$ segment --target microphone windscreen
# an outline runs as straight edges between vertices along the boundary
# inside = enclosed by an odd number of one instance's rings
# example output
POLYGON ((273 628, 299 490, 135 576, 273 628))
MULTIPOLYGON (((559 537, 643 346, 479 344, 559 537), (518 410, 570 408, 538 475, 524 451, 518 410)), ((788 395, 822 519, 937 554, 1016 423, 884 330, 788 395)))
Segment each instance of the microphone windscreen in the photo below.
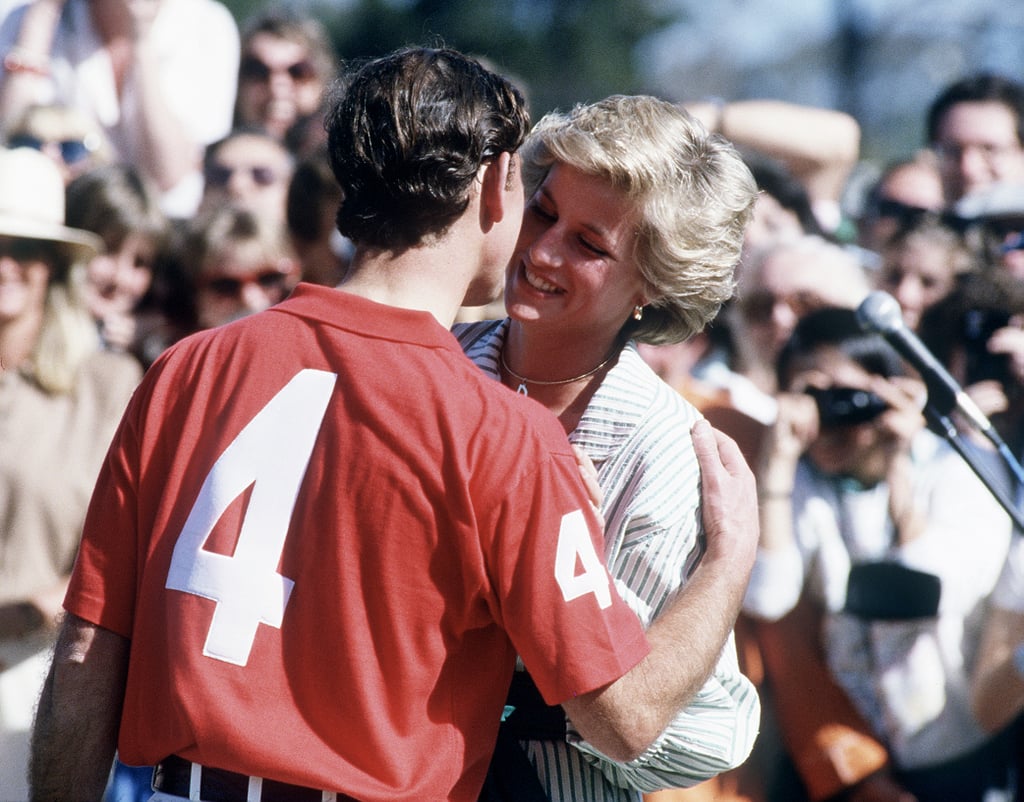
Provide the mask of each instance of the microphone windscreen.
POLYGON ((883 334, 896 332, 904 326, 901 307, 896 299, 891 295, 883 291, 875 291, 868 294, 856 310, 856 319, 864 331, 883 334))

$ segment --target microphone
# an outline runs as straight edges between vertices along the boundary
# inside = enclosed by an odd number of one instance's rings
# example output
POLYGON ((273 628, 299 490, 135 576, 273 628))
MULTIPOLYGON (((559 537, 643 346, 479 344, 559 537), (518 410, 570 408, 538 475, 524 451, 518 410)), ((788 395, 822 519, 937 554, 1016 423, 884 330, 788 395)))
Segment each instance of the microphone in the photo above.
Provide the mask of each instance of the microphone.
POLYGON ((900 306, 894 297, 884 291, 875 291, 868 294, 856 310, 856 317, 863 331, 881 334, 906 361, 913 365, 924 381, 928 392, 928 401, 939 414, 944 415, 956 409, 995 444, 1000 445, 1002 440, 989 420, 943 366, 912 331, 904 323, 900 306))

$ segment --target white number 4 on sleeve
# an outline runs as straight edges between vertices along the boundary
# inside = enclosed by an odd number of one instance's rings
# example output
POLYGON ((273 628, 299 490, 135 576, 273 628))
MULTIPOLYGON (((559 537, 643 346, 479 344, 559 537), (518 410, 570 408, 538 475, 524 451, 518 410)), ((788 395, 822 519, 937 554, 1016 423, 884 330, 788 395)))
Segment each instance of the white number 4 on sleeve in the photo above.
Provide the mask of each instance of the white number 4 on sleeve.
POLYGON ((606 609, 611 603, 610 580, 606 570, 594 548, 583 512, 577 510, 562 517, 555 558, 555 577, 566 603, 589 593, 594 594, 601 609, 606 609), (578 566, 582 571, 577 573, 578 566))

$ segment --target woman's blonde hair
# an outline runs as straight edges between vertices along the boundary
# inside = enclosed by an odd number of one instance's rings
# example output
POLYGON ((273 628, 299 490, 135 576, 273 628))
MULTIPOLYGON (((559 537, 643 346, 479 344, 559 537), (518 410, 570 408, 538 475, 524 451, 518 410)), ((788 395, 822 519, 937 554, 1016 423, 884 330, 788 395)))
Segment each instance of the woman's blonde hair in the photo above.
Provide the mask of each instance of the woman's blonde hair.
POLYGON ((42 324, 29 364, 26 370, 45 392, 59 394, 71 392, 82 364, 101 347, 98 330, 85 301, 86 267, 85 262, 74 262, 63 248, 56 244, 52 247, 54 255, 50 262, 51 274, 47 289, 42 324))
POLYGON ((556 162, 586 174, 600 176, 637 203, 641 214, 633 257, 647 287, 649 302, 640 321, 629 318, 622 334, 652 344, 679 342, 702 330, 734 292, 734 272, 757 193, 754 177, 734 147, 722 137, 712 134, 681 108, 655 97, 615 95, 594 104, 577 106, 569 113, 551 112, 539 121, 522 147, 524 181, 528 195, 533 193, 556 162))

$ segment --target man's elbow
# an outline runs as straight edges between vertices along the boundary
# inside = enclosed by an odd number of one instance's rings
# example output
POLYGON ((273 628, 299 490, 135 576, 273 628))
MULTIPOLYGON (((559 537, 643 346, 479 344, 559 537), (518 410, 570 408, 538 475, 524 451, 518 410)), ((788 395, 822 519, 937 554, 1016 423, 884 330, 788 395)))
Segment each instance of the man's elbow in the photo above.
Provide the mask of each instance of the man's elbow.
POLYGON ((636 760, 641 757, 654 742, 658 733, 651 734, 638 728, 629 728, 625 730, 612 731, 596 737, 589 736, 581 732, 583 736, 592 746, 610 759, 617 762, 626 763, 636 760))
POLYGON ((610 705, 587 705, 581 698, 575 708, 569 704, 565 705, 569 717, 580 734, 591 746, 612 760, 625 763, 635 760, 645 753, 660 735, 667 723, 660 715, 660 711, 642 709, 642 705, 618 708, 610 705))

